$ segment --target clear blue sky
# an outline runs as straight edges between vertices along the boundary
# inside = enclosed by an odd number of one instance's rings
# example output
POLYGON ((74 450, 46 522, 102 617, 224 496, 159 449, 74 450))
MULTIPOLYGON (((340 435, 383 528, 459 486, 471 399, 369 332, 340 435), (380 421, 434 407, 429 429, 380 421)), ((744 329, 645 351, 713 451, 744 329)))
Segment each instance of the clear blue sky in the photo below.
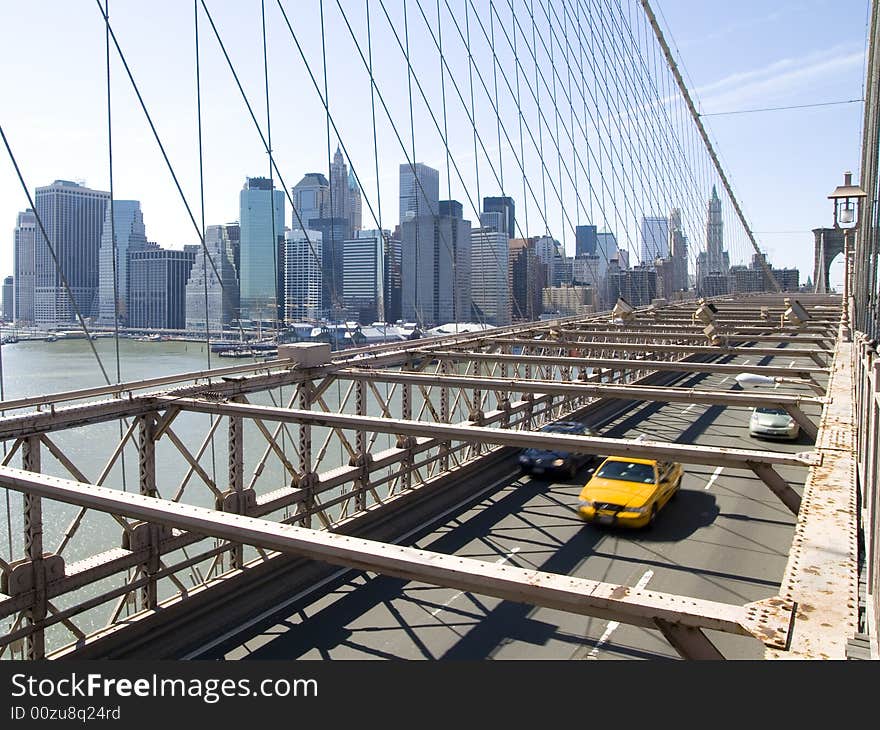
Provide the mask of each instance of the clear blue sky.
MULTIPOLYGON (((862 98, 868 0, 803 0, 790 2, 655 0, 653 6, 670 38, 703 114, 862 98)), ((81 180, 93 188, 108 189, 103 20, 93 0, 35 0, 0 5, 0 118, 31 191, 58 178, 81 180)), ((829 194, 849 169, 859 178, 862 104, 704 117, 755 235, 776 266, 797 266, 804 281, 812 272, 812 228, 831 225, 829 194)), ((111 21, 198 220, 199 190, 193 63, 193 6, 182 0, 110 0, 111 21)), ((268 174, 267 158, 203 14, 201 22, 206 223, 237 220, 239 192, 245 177, 268 174)), ((368 78, 334 0, 325 0, 330 102, 376 215, 381 200, 384 227, 397 224, 397 169, 405 158, 390 126, 378 110, 379 175, 376 183, 368 78)), ((141 199, 149 238, 172 249, 198 240, 118 60, 112 62, 115 197, 141 199)), ((327 140, 322 109, 275 1, 266 0, 273 145, 286 184, 292 187, 306 171, 327 171, 327 140)), ((207 1, 261 123, 265 121, 259 0, 207 1)), ((375 74, 395 118, 408 121, 405 71, 379 0, 370 2, 375 74)), ((16 213, 28 205, 4 149, 0 154, 0 274, 12 272, 12 232, 16 213)), ((317 1, 283 2, 320 85, 321 40, 317 1)), ((410 44, 424 85, 439 89, 438 61, 415 2, 409 2, 410 44)), ((445 153, 424 106, 416 103, 417 159, 441 169, 441 198, 447 193, 445 153)), ((472 199, 476 199, 473 135, 452 133, 452 153, 463 168, 472 199)), ((485 121, 484 142, 491 157, 499 152, 489 108, 477 90, 477 117, 485 121)), ((366 54, 365 13, 363 0, 342 2, 366 54)), ((509 192, 516 198, 518 214, 526 212, 511 158, 502 156, 509 192)), ((447 76, 450 130, 461 130, 466 120, 447 76)), ((487 162, 480 163, 480 196, 500 193, 487 162)), ((445 49, 462 48, 449 19, 442 26, 445 49)), ((472 219, 472 207, 452 172, 451 189, 472 219)), ((562 215, 547 212, 552 233, 561 240, 562 215)), ((467 62, 456 66, 456 80, 467 94, 467 62)), ((400 34, 400 1, 385 0, 400 34)), ((474 45, 485 45, 471 12, 470 31, 474 45)), ((448 0, 462 23, 466 2, 448 0)), ((533 208, 529 233, 544 232, 533 208)), ((621 0, 628 12, 640 11, 637 1, 621 0)), ((731 211, 726 211, 726 231, 736 228, 731 211)), ((426 2, 426 15, 435 19, 436 3, 426 2)), ((506 2, 496 2, 499 13, 510 12, 506 2)), ((364 226, 374 225, 365 205, 364 226)), ((540 176, 530 175, 540 195, 540 176)), ((473 0, 481 12, 489 2, 473 0)), ((553 3, 558 11, 575 3, 553 3)), ((739 237, 739 255, 747 254, 739 237)))

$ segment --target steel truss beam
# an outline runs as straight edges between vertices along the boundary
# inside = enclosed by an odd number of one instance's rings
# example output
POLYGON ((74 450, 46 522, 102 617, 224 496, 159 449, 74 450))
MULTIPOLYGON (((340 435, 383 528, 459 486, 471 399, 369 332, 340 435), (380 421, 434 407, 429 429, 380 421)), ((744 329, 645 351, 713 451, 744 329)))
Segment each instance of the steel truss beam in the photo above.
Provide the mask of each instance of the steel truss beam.
MULTIPOLYGON (((648 370, 705 373, 737 374, 742 372, 785 377, 794 376, 805 379, 813 379, 813 375, 828 374, 827 368, 797 366, 791 367, 733 364, 700 362, 606 358, 574 357, 543 355, 521 355, 500 353, 441 351, 422 350, 418 353, 422 358, 463 362, 470 360, 492 361, 529 364, 556 364, 560 366, 599 368, 618 370, 648 370)), ((719 356, 727 353, 714 353, 719 356)), ((372 366, 373 361, 366 361, 372 366)))
POLYGON ((820 349, 736 347, 700 345, 663 344, 604 341, 587 341, 556 339, 541 339, 497 338, 490 341, 495 344, 513 346, 582 349, 613 350, 635 352, 653 352, 695 354, 705 354, 715 356, 752 355, 759 357, 772 357, 785 356, 810 358, 821 367, 825 367, 825 362, 820 356, 832 356, 834 351, 820 349))
POLYGON ((348 379, 375 381, 389 383, 406 383, 427 386, 434 385, 525 393, 551 394, 572 397, 610 398, 625 400, 677 403, 690 403, 747 408, 762 407, 781 407, 791 414, 811 439, 816 437, 817 427, 802 410, 803 405, 822 405, 825 399, 781 393, 777 391, 770 393, 749 393, 730 391, 716 392, 691 388, 660 387, 629 385, 600 384, 507 378, 473 377, 454 375, 432 375, 401 372, 374 372, 367 370, 348 369, 338 371, 337 376, 348 379))
POLYGON ((504 565, 288 525, 183 504, 0 466, 0 484, 33 497, 46 498, 208 536, 352 568, 513 601, 660 630, 684 658, 707 654, 709 641, 704 635, 695 642, 694 637, 705 629, 756 638, 768 647, 785 648, 794 604, 775 598, 739 606, 652 591, 641 591, 625 586, 504 565))

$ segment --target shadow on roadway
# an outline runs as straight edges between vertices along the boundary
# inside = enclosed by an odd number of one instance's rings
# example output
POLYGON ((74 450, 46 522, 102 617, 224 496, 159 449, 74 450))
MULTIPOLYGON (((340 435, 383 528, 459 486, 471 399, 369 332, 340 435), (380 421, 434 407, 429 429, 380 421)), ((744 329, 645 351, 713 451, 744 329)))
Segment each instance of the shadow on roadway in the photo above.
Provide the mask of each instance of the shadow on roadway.
MULTIPOLYGON (((532 618, 533 606, 503 601, 490 609, 479 594, 466 594, 470 604, 465 611, 450 607, 445 609, 463 621, 455 628, 468 631, 440 657, 434 656, 415 633, 418 628, 439 627, 427 616, 435 604, 419 600, 415 584, 410 581, 382 576, 367 578, 365 583, 352 583, 350 573, 335 585, 334 590, 347 585, 351 589, 311 615, 306 605, 288 607, 283 615, 292 617, 300 611, 303 620, 274 618, 240 637, 225 650, 240 646, 256 636, 266 639, 265 632, 278 623, 284 624, 286 631, 267 641, 244 658, 261 660, 298 658, 314 650, 329 659, 329 650, 343 646, 355 647, 358 651, 384 658, 396 658, 393 653, 361 644, 356 637, 383 631, 408 632, 411 643, 427 659, 486 659, 505 644, 514 641, 544 645, 560 631, 559 626, 532 618), (348 628, 370 610, 380 607, 390 610, 394 601, 424 604, 426 621, 419 627, 409 626, 401 616, 398 624, 388 628, 348 628)), ((527 482, 496 499, 454 529, 424 545, 426 549, 452 555, 475 539, 492 533, 492 528, 507 516, 522 510, 539 493, 551 491, 549 484, 527 482)), ((710 523, 719 513, 713 496, 699 491, 683 490, 661 512, 654 527, 647 531, 626 531, 632 539, 656 542, 682 540, 698 528, 710 523)), ((572 574, 609 531, 585 525, 549 555, 537 570, 564 575, 572 574)), ((210 656, 223 656, 223 649, 217 649, 210 656)))

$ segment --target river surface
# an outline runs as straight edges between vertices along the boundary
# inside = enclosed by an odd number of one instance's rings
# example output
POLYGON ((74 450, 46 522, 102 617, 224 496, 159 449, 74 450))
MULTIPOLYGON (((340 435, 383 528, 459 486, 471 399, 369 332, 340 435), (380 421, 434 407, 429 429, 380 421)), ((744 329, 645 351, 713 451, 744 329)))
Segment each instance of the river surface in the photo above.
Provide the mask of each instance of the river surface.
MULTIPOLYGON (((3 401, 107 385, 87 339, 60 339, 54 342, 26 341, 2 345, 0 356, 3 401)), ((125 382, 209 369, 207 344, 196 342, 119 340, 119 377, 115 339, 101 338, 92 341, 111 382, 125 382)), ((131 419, 125 422, 115 421, 52 433, 48 436, 90 483, 98 482, 131 419)), ((208 436, 213 418, 205 414, 181 413, 173 423, 173 432, 194 456, 203 450, 199 463, 220 492, 227 488, 227 419, 222 420, 212 440, 208 436)), ((163 437, 156 447, 157 486, 161 497, 213 508, 216 495, 196 472, 187 478, 190 465, 168 438, 163 437)), ((253 424, 247 423, 244 430, 245 450, 244 484, 262 494, 290 484, 289 476, 274 453, 259 467, 269 443, 253 424)), ((70 563, 122 545, 122 528, 110 516, 90 510, 63 549, 64 560, 70 563)), ((23 501, 19 493, 0 490, 0 556, 5 561, 23 559, 23 501)), ((44 552, 56 552, 80 510, 69 505, 43 499, 44 552)), ((138 492, 138 453, 133 439, 124 449, 124 458, 108 471, 102 485, 131 492, 138 492)), ((336 438, 324 447, 328 430, 313 428, 313 459, 323 450, 322 472, 348 462, 349 457, 336 438)), ((277 442, 294 468, 299 466, 296 426, 279 434, 277 442)), ((45 447, 41 447, 41 472, 66 478, 75 478, 45 447)), ((293 387, 249 396, 250 402, 267 405, 286 403, 293 397, 293 387)), ((345 399, 345 385, 330 387, 323 396, 328 408, 336 411, 345 399)), ((211 352, 211 369, 258 362, 248 358, 222 358, 211 352)), ((89 617, 83 623, 90 628, 98 627, 101 618, 89 617)), ((12 456, 9 466, 21 467, 20 452, 12 456)), ((377 447, 391 446, 390 437, 382 435, 377 447)), ((0 448, 5 455, 14 444, 5 441, 0 448)), ((60 609, 68 604, 62 597, 54 605, 60 609)), ((351 396, 345 410, 354 410, 351 396)), ((274 432, 276 425, 267 422, 267 428, 274 432)), ((7 412, 7 416, 25 412, 20 410, 7 412)), ((61 635, 54 639, 65 643, 61 635)))

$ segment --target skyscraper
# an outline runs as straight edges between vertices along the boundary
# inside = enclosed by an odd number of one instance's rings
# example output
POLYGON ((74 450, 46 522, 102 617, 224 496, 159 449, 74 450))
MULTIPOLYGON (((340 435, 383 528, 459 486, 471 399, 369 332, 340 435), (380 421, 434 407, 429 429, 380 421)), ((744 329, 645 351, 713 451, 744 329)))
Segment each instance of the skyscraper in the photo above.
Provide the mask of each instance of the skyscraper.
POLYGON ((578 225, 576 228, 576 240, 575 255, 579 257, 582 256, 596 254, 598 242, 597 227, 593 225, 578 225))
POLYGON ((350 170, 348 176, 348 195, 349 207, 350 227, 353 232, 359 231, 362 227, 362 194, 352 170, 350 170))
POLYGON ((291 195, 294 207, 292 214, 291 229, 309 228, 309 222, 314 219, 321 219, 330 216, 329 200, 330 194, 330 183, 322 173, 308 173, 291 189, 291 195))
POLYGON ((32 323, 34 319, 35 253, 36 229, 36 218, 33 210, 29 209, 18 214, 14 231, 13 250, 13 277, 14 281, 13 304, 13 317, 16 322, 25 323, 32 323))
POLYGON ((281 297, 278 287, 280 265, 278 253, 279 242, 284 240, 284 193, 276 189, 268 178, 248 178, 240 194, 240 318, 254 320, 277 319, 279 315, 278 307, 281 297))
POLYGON ((2 290, 0 294, 0 309, 2 309, 2 316, 4 320, 12 321, 14 314, 14 276, 8 276, 3 279, 2 290))
POLYGON ((503 326, 511 323, 511 303, 509 281, 509 257, 510 253, 507 232, 484 227, 471 229, 471 287, 474 318, 480 323, 503 326))
POLYGON ((447 215, 411 217, 401 223, 401 263, 402 317, 426 327, 453 322, 463 322, 470 319, 471 309, 471 222, 458 217, 447 215))
POLYGON ((555 281, 559 279, 561 275, 557 270, 561 262, 559 250, 559 242, 549 236, 543 236, 536 239, 534 245, 535 254, 540 262, 544 265, 545 278, 541 283, 541 287, 544 288, 553 286, 555 281))
POLYGON ((186 286, 185 326, 188 331, 203 331, 207 328, 212 334, 221 333, 239 314, 239 288, 236 262, 239 258, 240 228, 238 222, 225 225, 210 225, 205 230, 205 249, 196 253, 186 286))
POLYGON ((653 264, 655 259, 669 257, 669 222, 667 218, 660 216, 643 216, 641 228, 642 245, 641 250, 641 264, 653 264))
POLYGON ((728 253, 723 250, 723 224, 721 202, 717 194, 716 188, 713 184, 712 195, 708 203, 707 218, 707 264, 710 272, 717 271, 726 277, 729 267, 728 253))
POLYGON ((401 224, 415 217, 437 215, 439 211, 439 171, 421 163, 401 164, 399 174, 400 222, 401 224))
POLYGON ((520 321, 536 321, 542 312, 542 297, 543 283, 546 279, 545 265, 538 258, 535 246, 537 238, 509 239, 509 264, 512 300, 512 317, 520 321))
POLYGON ((483 197, 483 211, 486 213, 496 212, 501 214, 503 219, 503 228, 498 228, 498 230, 507 234, 508 239, 512 238, 516 236, 515 219, 515 206, 514 201, 511 197, 505 196, 490 197, 483 197))
POLYGON ((729 254, 723 250, 723 223, 721 203, 715 186, 713 185, 711 197, 708 202, 706 228, 706 251, 699 254, 697 258, 697 281, 698 293, 703 296, 707 296, 705 282, 707 278, 714 274, 726 278, 729 274, 729 254))
MULTIPOLYGON (((672 263, 672 274, 671 285, 674 292, 685 291, 689 288, 688 281, 688 242, 682 228, 681 211, 677 209, 673 209, 670 214, 670 243, 672 263)), ((664 293, 665 298, 670 298, 668 293, 664 293)))
POLYGON ((285 234, 284 275, 285 309, 285 321, 317 320, 322 315, 322 300, 323 288, 321 263, 322 257, 322 235, 320 231, 298 229, 289 231, 285 234))
POLYGON ((616 255, 618 246, 615 234, 608 231, 599 231, 597 234, 597 253, 605 267, 616 255))
POLYGON ((101 324, 114 324, 117 314, 123 322, 127 321, 127 306, 129 290, 128 262, 130 253, 143 250, 147 242, 144 223, 139 200, 114 200, 106 208, 103 222, 99 260, 98 320, 101 324), (115 232, 115 267, 113 236, 115 232), (113 218, 111 225, 111 209, 113 218), (116 296, 114 305, 114 292, 116 296))
POLYGON ((184 329, 186 322, 186 285, 197 254, 191 246, 186 250, 175 250, 147 247, 129 252, 129 297, 128 326, 155 329, 184 329))
POLYGON ((35 192, 35 211, 45 227, 45 237, 40 229, 36 230, 35 251, 34 319, 37 324, 53 325, 75 321, 77 308, 83 317, 92 317, 97 307, 99 272, 98 260, 106 207, 109 203, 109 193, 90 189, 76 182, 57 180, 50 185, 37 188, 35 192), (65 281, 70 290, 70 296, 65 285, 65 281), (72 295, 76 307, 70 300, 72 295))
POLYGON ((356 233, 356 237, 345 241, 344 246, 344 277, 343 299, 346 309, 357 313, 358 321, 362 324, 369 324, 385 317, 384 289, 386 240, 390 238, 390 231, 362 230, 356 233))

